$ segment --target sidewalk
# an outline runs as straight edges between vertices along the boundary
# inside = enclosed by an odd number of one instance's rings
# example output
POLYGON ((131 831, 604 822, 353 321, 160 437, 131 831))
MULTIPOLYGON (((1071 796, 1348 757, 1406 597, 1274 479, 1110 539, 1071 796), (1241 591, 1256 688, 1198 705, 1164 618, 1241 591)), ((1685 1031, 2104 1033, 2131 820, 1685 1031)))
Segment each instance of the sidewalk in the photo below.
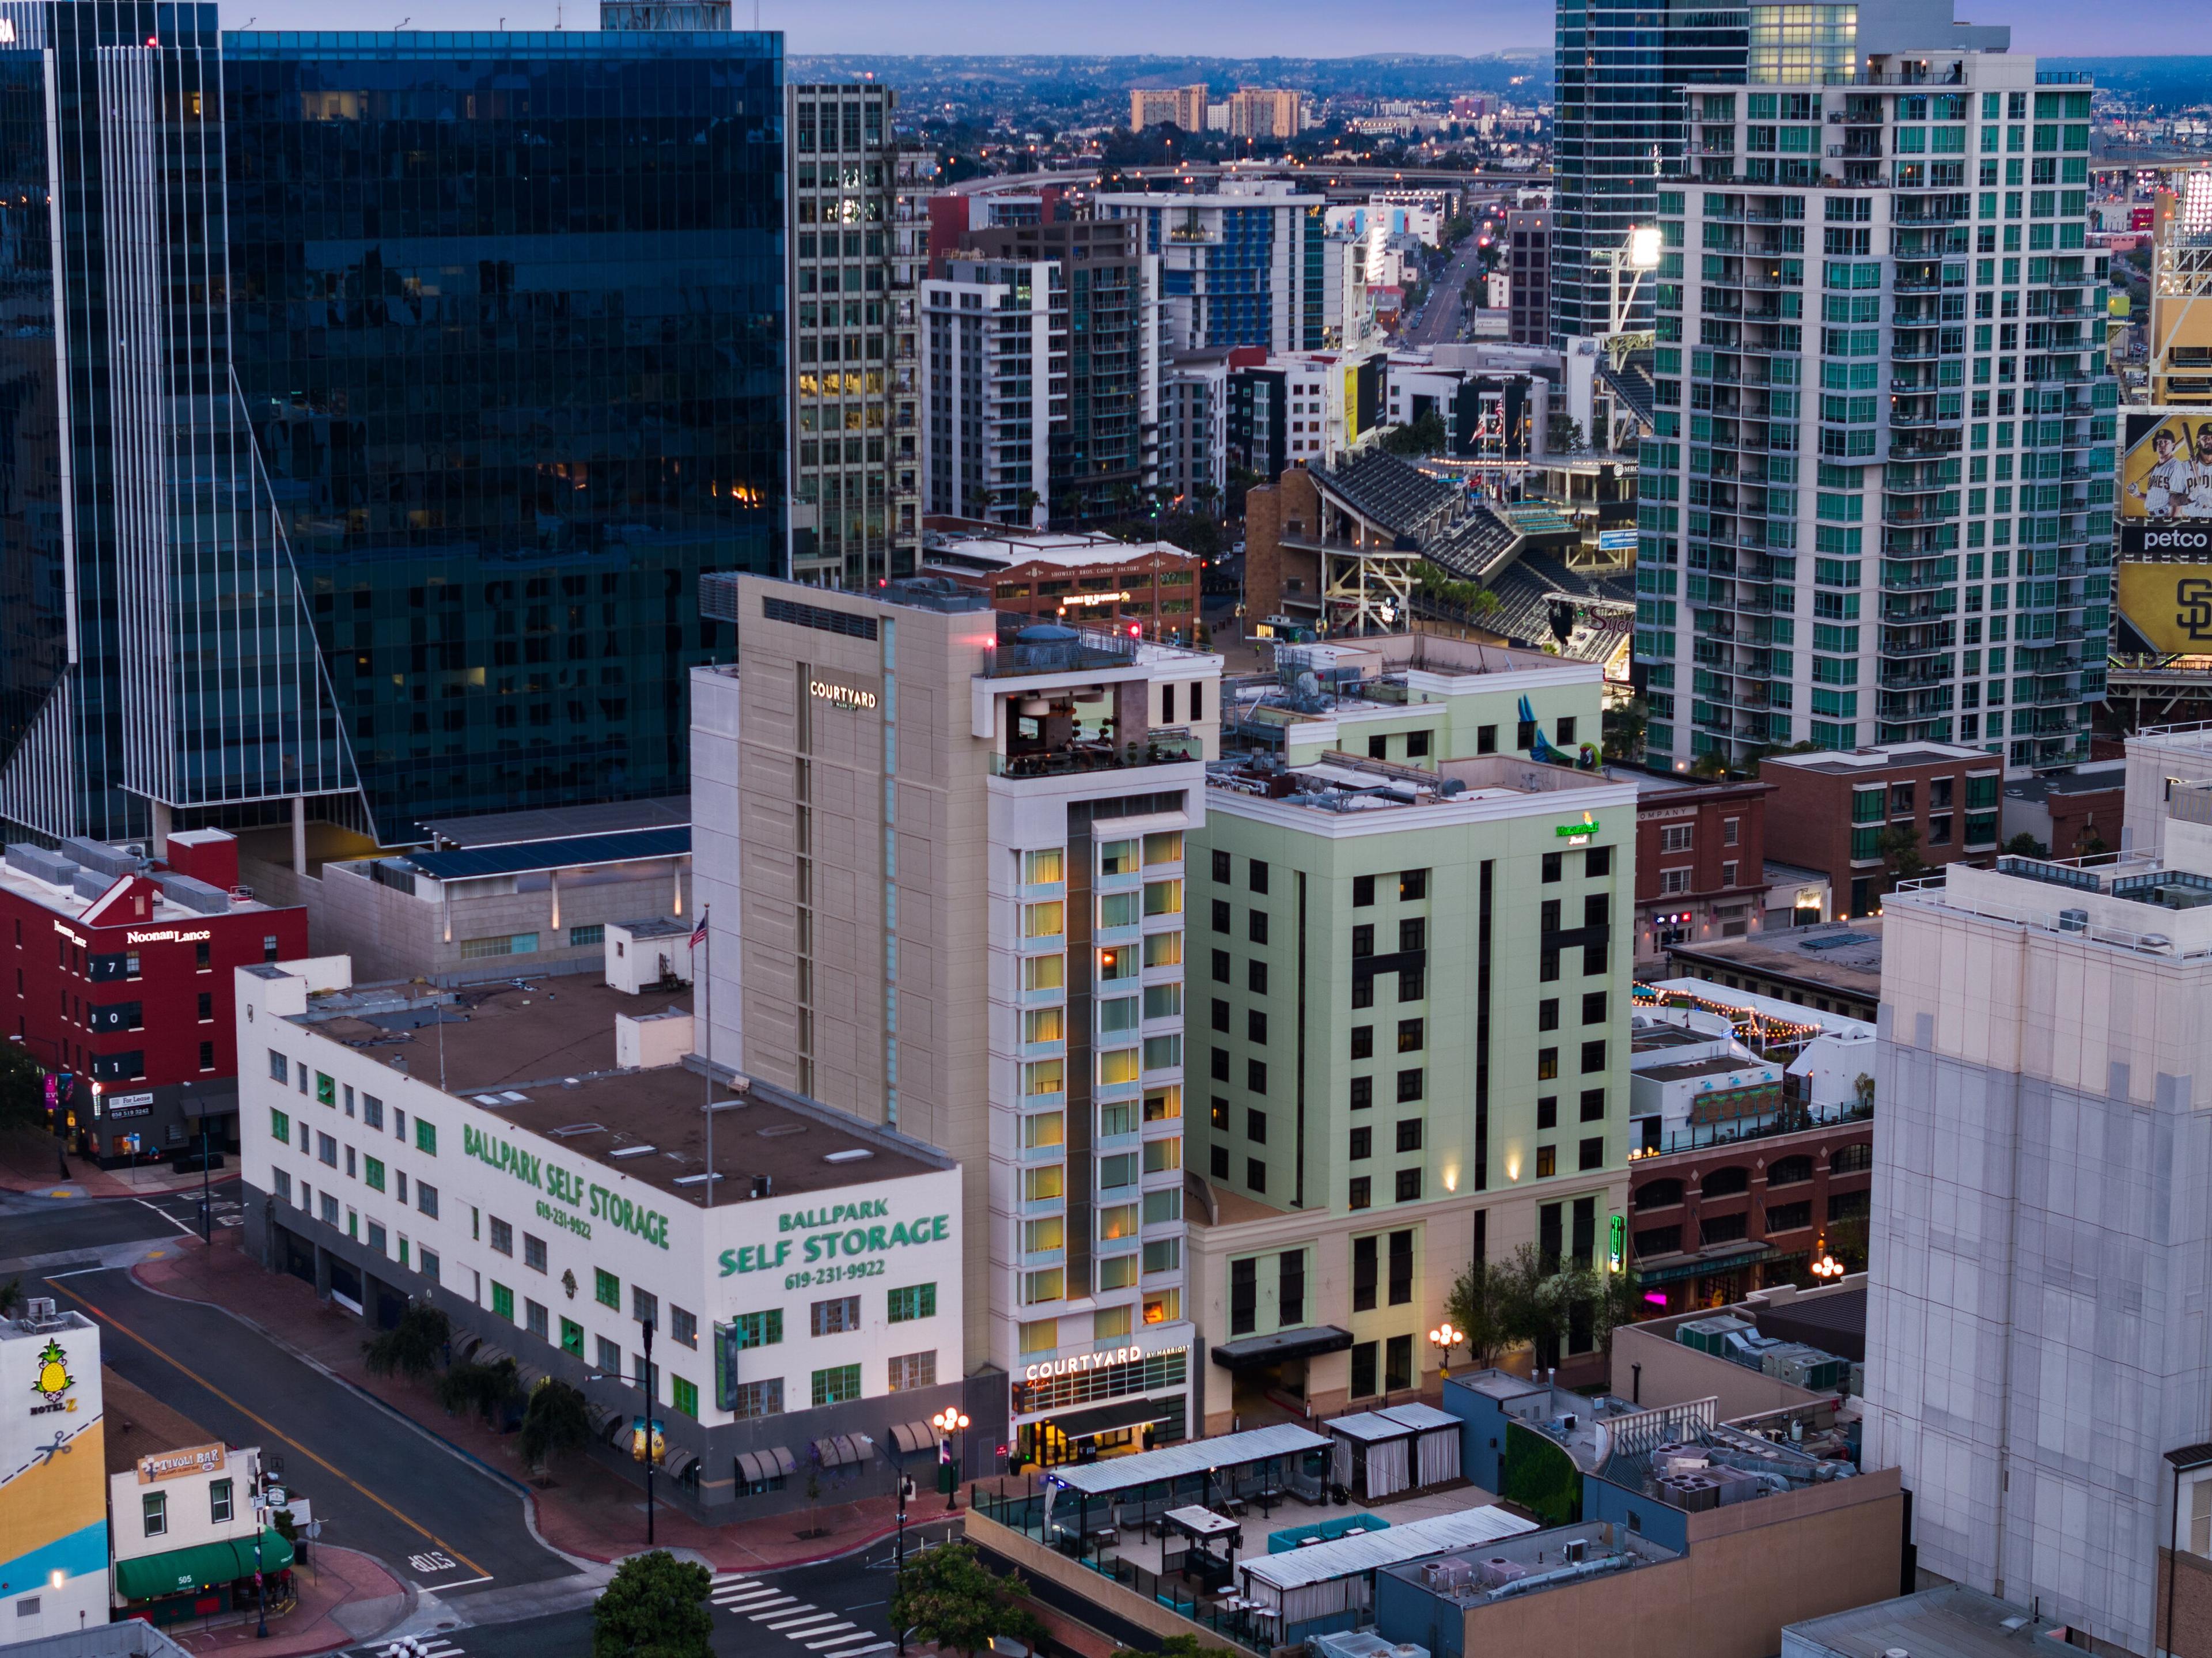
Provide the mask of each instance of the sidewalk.
MULTIPOLYGON (((197 1239, 178 1238, 176 1253, 132 1269, 138 1282, 160 1293, 213 1303, 238 1314, 285 1346, 398 1411, 428 1430, 527 1491, 539 1533, 549 1546, 570 1556, 607 1564, 646 1548, 643 1487, 579 1454, 556 1459, 550 1484, 534 1485, 511 1435, 495 1434, 477 1418, 449 1415, 437 1404, 428 1384, 368 1376, 360 1351, 370 1332, 361 1318, 316 1298, 312 1286, 289 1274, 268 1272, 243 1253, 239 1230, 220 1233, 211 1251, 197 1239)), ((664 1502, 656 1507, 655 1546, 692 1550, 720 1570, 768 1571, 842 1555, 894 1532, 896 1502, 890 1495, 840 1501, 839 1486, 826 1480, 818 1509, 718 1526, 704 1525, 664 1502), (826 1535, 801 1538, 799 1531, 819 1527, 826 1535)), ((910 1525, 942 1512, 926 1495, 909 1514, 910 1525)))
POLYGON ((313 1565, 295 1569, 299 1602, 294 1610, 271 1621, 268 1639, 257 1639, 255 1616, 204 1630, 191 1624, 171 1625, 166 1631, 178 1644, 196 1654, 228 1654, 250 1649, 262 1658, 289 1658, 356 1645, 398 1624, 413 1600, 404 1584, 380 1568, 370 1557, 349 1550, 319 1545, 313 1547, 313 1565))
MULTIPOLYGON (((142 1197, 200 1189, 204 1177, 198 1171, 178 1175, 164 1166, 155 1165, 108 1171, 72 1152, 68 1158, 69 1178, 60 1179, 55 1137, 42 1131, 20 1130, 0 1134, 0 1190, 58 1197, 142 1197)), ((238 1177, 234 1168, 215 1170, 212 1184, 217 1187, 238 1177)))

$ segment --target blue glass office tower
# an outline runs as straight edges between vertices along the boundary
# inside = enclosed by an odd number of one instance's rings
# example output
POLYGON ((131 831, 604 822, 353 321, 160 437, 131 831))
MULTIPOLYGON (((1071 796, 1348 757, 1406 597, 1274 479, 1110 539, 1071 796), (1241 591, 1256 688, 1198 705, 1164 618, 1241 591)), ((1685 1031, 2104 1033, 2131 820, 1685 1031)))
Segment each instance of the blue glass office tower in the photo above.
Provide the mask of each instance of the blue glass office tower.
POLYGON ((299 810, 397 842, 424 816, 664 794, 685 786, 684 671, 715 648, 690 598, 703 572, 781 568, 784 313, 781 38, 640 30, 532 35, 216 34, 212 7, 0 0, 1 163, 32 227, 0 223, 0 301, 17 303, 0 364, 0 580, 40 601, 0 628, 0 816, 46 832, 129 833, 196 822, 276 822, 299 810), (57 92, 42 88, 44 45, 53 45, 57 92), (54 153, 36 131, 52 98, 54 153), (70 463, 39 468, 41 442, 70 463))

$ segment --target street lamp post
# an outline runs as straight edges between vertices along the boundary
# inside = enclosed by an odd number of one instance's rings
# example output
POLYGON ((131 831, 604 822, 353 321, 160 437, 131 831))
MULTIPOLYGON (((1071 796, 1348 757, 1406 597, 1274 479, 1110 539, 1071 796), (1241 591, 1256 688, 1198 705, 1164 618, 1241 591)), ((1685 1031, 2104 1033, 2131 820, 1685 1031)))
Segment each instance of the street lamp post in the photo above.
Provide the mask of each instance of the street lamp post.
POLYGON ((1428 1339, 1439 1351, 1439 1378, 1448 1376, 1448 1363, 1450 1349, 1467 1339, 1466 1334, 1455 1327, 1447 1320, 1428 1333, 1428 1339))
MULTIPOLYGON (((915 1485, 912 1479, 902 1473, 897 1482, 896 1537, 894 1586, 894 1598, 902 1587, 904 1556, 903 1536, 908 1502, 915 1493, 915 1485)), ((897 1652, 900 1658, 904 1658, 906 1631, 902 1624, 898 1637, 897 1652)))
POLYGON ((648 1549, 655 1546, 655 1496, 653 1475, 653 1414, 657 1402, 657 1389, 653 1358, 654 1321, 642 1320, 645 1371, 641 1379, 646 1397, 645 1429, 643 1448, 646 1485, 648 1549))
MULTIPOLYGON (((971 1419, 956 1407, 949 1406, 931 1419, 932 1424, 949 1441, 957 1434, 964 1435, 971 1419)), ((949 1513, 957 1508, 957 1486, 962 1467, 961 1455, 964 1449, 964 1438, 955 1450, 951 1479, 949 1485, 946 1509, 949 1513)))

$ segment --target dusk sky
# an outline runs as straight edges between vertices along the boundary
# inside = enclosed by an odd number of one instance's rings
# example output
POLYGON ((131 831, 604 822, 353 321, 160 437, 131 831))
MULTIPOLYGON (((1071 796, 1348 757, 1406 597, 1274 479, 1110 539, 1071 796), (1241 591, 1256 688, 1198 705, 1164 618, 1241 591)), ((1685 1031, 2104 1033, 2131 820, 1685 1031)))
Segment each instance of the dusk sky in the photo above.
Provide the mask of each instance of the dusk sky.
MULTIPOLYGON (((792 52, 1037 52, 1352 56, 1383 51, 1471 55, 1515 48, 1548 48, 1552 39, 1552 7, 1523 0, 1486 6, 1459 0, 1399 0, 1393 4, 1347 9, 1337 0, 1218 0, 1200 7, 1182 0, 1125 0, 1107 7, 1019 0, 917 3, 913 0, 844 0, 830 5, 761 0, 763 27, 787 29, 792 52)), ((551 0, 224 0, 223 23, 236 27, 389 29, 412 15, 411 27, 449 29, 552 27, 556 9, 551 0)), ((2204 48, 2171 14, 2129 7, 2118 11, 2054 0, 1960 0, 1966 21, 2012 23, 2016 50, 2063 54, 2163 53, 2204 48)), ((596 27, 598 0, 582 0, 564 8, 568 26, 596 27)), ((739 27, 750 21, 750 0, 737 0, 739 27)))

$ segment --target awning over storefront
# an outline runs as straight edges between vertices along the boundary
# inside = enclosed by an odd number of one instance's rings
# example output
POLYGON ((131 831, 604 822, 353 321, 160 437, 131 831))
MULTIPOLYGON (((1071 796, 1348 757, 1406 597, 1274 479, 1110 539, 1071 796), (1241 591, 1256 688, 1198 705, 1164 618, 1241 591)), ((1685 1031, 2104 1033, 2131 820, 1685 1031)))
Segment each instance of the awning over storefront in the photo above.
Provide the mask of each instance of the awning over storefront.
POLYGON ((254 1539, 232 1540, 118 1561, 113 1570, 116 1591, 127 1601, 146 1600, 172 1594, 190 1593, 252 1576, 257 1569, 269 1574, 290 1566, 295 1554, 291 1546, 276 1528, 267 1528, 260 1534, 258 1562, 254 1539))
POLYGON ((1636 1263, 1638 1282, 1646 1285, 1732 1270, 1775 1257, 1778 1253, 1771 1244, 1754 1240, 1741 1240, 1714 1246, 1697 1254, 1660 1256, 1636 1263))
POLYGON ((935 1450, 938 1438, 937 1430, 925 1421, 893 1425, 890 1433, 893 1449, 899 1454, 909 1454, 926 1449, 935 1450))
POLYGON ((629 1431, 633 1419, 631 1412, 615 1407, 609 1406, 599 1408, 594 1418, 595 1429, 599 1437, 611 1443, 629 1431))
POLYGON ((695 1453, 679 1447, 666 1453, 662 1472, 668 1477, 680 1479, 690 1467, 698 1461, 695 1453))
POLYGON ((866 1462, 873 1451, 873 1441, 869 1436, 857 1434, 827 1436, 814 1442, 814 1448, 823 1467, 833 1467, 866 1462))
POLYGON ((1127 1399, 1050 1418, 1048 1424, 1072 1441, 1126 1427, 1170 1421, 1180 1424, 1184 1417, 1184 1398, 1180 1394, 1170 1400, 1127 1399))
POLYGON ((738 1453, 736 1459, 739 1478, 746 1483, 750 1484, 791 1476, 795 1471, 795 1461, 791 1453, 785 1448, 776 1447, 763 1451, 738 1453))
POLYGON ((1264 1366, 1288 1360, 1346 1351, 1353 1344, 1351 1333, 1340 1327, 1325 1326, 1295 1328, 1218 1345, 1211 1349, 1212 1362, 1231 1370, 1264 1366))

